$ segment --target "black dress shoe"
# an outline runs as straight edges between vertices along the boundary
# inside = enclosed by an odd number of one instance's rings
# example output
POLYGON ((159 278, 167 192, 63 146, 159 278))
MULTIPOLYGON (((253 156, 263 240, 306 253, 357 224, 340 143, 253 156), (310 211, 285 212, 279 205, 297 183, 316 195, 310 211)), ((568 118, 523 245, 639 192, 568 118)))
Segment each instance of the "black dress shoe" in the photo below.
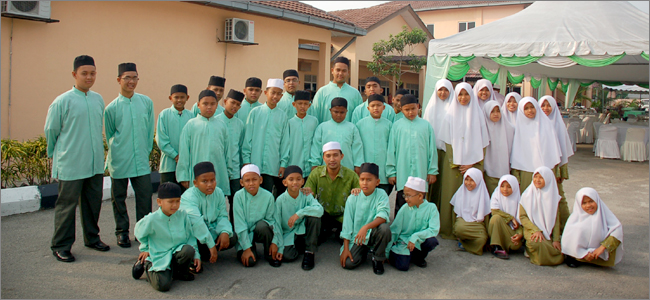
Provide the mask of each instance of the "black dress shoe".
POLYGON ((272 260, 268 262, 270 263, 269 264, 273 267, 280 267, 282 262, 279 260, 272 260))
POLYGON ((109 251, 111 247, 101 241, 101 240, 97 242, 97 243, 89 245, 85 245, 86 247, 99 251, 109 251))
POLYGON ((127 248, 131 247, 131 243, 129 238, 128 235, 124 234, 123 235, 119 235, 117 238, 117 245, 123 248, 127 248))
POLYGON ((302 269, 305 270, 310 270, 314 268, 315 262, 314 253, 305 253, 303 257, 302 265, 302 269))
POLYGON ((203 267, 197 271, 195 266, 194 265, 190 265, 189 270, 191 273, 196 274, 202 273, 204 268, 203 267))
POLYGON ((566 265, 571 268, 577 268, 580 264, 581 263, 574 258, 570 256, 566 255, 564 260, 566 265))
POLYGON ((75 261, 75 257, 73 256, 69 250, 63 250, 61 251, 53 251, 53 255, 57 258, 57 260, 64 262, 71 262, 75 261))
POLYGON ((132 277, 137 280, 142 276, 145 271, 144 263, 143 265, 139 260, 133 265, 132 270, 132 277))
POLYGON ((378 275, 382 275, 384 272, 384 266, 383 261, 376 261, 373 257, 372 262, 373 268, 373 272, 378 275))
POLYGON ((412 260, 412 263, 417 266, 421 268, 423 268, 427 267, 427 263, 426 260, 422 259, 415 259, 417 260, 412 260))
POLYGON ((187 273, 179 274, 178 274, 172 278, 183 281, 192 281, 195 279, 194 275, 188 272, 187 273))

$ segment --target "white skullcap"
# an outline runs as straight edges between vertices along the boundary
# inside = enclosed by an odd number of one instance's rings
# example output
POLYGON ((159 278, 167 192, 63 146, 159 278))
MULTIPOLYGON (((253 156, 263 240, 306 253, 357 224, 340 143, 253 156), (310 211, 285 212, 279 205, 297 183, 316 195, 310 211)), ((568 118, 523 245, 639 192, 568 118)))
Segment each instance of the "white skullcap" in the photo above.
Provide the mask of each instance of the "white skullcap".
POLYGON ((426 193, 426 181, 420 178, 416 177, 409 176, 405 185, 405 187, 408 187, 419 192, 426 193))
POLYGON ((267 84, 267 89, 273 87, 283 89, 284 85, 284 83, 282 79, 277 79, 271 78, 273 79, 268 79, 267 84))
POLYGON ((253 164, 248 164, 241 169, 241 177, 243 177, 245 173, 253 172, 259 175, 260 175, 260 172, 259 167, 253 164))
POLYGON ((329 142, 325 144, 324 144, 322 149, 323 153, 330 150, 341 150, 341 146, 339 142, 336 142, 332 141, 334 142, 329 142))

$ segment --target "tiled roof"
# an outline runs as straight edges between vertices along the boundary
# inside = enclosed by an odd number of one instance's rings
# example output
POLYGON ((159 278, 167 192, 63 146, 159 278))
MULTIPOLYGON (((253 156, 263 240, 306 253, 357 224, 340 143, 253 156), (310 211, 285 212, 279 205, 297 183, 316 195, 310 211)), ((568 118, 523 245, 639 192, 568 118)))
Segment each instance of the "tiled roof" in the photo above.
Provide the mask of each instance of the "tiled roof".
POLYGON ((329 13, 352 22, 357 26, 366 29, 381 21, 392 14, 409 5, 409 1, 394 1, 367 8, 333 11, 329 13))
POLYGON ((308 15, 312 16, 317 17, 331 21, 342 23, 348 25, 355 25, 349 21, 307 4, 297 1, 249 1, 252 3, 283 9, 294 12, 308 15))
POLYGON ((497 4, 501 4, 501 5, 509 3, 514 4, 520 4, 523 2, 531 3, 534 1, 402 1, 392 1, 384 4, 397 3, 406 3, 411 5, 415 11, 421 10, 441 8, 445 7, 464 6, 470 6, 468 5, 477 6, 485 6, 497 4))

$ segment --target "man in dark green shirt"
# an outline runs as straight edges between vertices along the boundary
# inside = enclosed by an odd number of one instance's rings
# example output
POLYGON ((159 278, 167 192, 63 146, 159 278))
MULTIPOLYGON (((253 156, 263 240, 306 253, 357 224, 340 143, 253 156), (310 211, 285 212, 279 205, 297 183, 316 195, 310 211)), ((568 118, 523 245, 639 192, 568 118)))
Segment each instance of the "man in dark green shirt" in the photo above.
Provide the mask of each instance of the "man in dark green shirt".
POLYGON ((337 232, 340 233, 342 227, 343 215, 345 208, 345 202, 352 189, 360 187, 358 175, 352 170, 341 165, 341 161, 343 156, 339 142, 329 142, 323 145, 323 160, 326 165, 317 167, 310 174, 305 185, 306 194, 313 193, 315 197, 323 207, 325 211, 321 219, 322 224, 319 239, 319 244, 322 244, 332 233, 332 229, 337 228, 337 232))

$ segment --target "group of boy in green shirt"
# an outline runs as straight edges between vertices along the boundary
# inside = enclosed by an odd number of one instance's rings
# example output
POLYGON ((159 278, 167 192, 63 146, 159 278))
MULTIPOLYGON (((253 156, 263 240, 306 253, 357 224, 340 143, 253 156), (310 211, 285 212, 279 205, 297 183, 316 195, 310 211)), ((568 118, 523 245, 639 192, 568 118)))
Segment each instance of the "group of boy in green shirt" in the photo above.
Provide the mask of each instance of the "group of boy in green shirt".
MULTIPOLYGON (((84 180, 100 180, 103 168, 68 178, 63 175, 71 163, 61 152, 75 147, 65 140, 101 140, 101 120, 92 119, 92 114, 104 115, 109 152, 106 163, 113 184, 112 197, 119 246, 130 247, 125 199, 129 179, 136 195, 136 240, 140 242, 140 255, 132 270, 137 279, 145 272, 155 290, 168 290, 172 279, 193 280, 193 274, 201 272, 201 257, 215 263, 218 251, 236 247, 238 260, 248 267, 255 265, 258 259, 255 243, 262 243, 265 259, 276 268, 284 261, 294 261, 303 253, 302 269, 309 270, 314 267, 314 253, 336 227, 342 241, 341 266, 347 269, 356 268, 371 251, 375 274, 383 274, 383 263, 390 255, 391 263, 401 270, 407 270, 410 261, 419 266, 425 266, 424 256, 437 245, 438 215, 434 205, 422 200, 429 184, 435 182, 438 173, 435 140, 431 126, 417 115, 418 99, 404 91, 398 92, 403 117, 399 120, 392 109, 387 110, 378 78, 370 77, 366 80, 367 102, 363 102, 359 91, 347 85, 349 62, 345 57, 336 58, 332 71, 334 80, 317 92, 312 103, 309 92, 296 90, 299 74, 294 70, 285 71, 282 79, 270 79, 264 92, 268 100, 263 105, 257 101, 261 93, 262 81, 254 76, 248 79, 243 93, 230 89, 221 107, 218 103, 224 93, 225 78, 212 76, 207 89, 200 92, 195 109, 187 110, 188 91, 184 85, 173 85, 169 98, 173 105, 159 113, 156 140, 162 153, 160 167, 161 183, 158 195, 159 210, 151 212, 151 185, 148 158, 154 138, 153 103, 148 97, 134 92, 138 79, 135 64, 127 63, 119 65, 120 95, 104 109, 102 97, 89 90, 94 82, 94 59, 80 55, 74 65, 75 88, 55 100, 50 108, 45 128, 49 153, 54 157, 53 177, 72 186, 69 198, 80 197, 86 246, 102 251, 110 248, 99 239, 96 223, 99 215, 96 193, 84 180), (388 197, 394 184, 398 193, 394 221, 390 226, 388 197), (74 124, 65 108, 89 119, 90 126, 74 124), (63 132, 64 123, 72 124, 74 133, 63 132), (64 102, 69 98, 81 105, 75 107, 64 102), (360 120, 355 124, 349 122, 351 115, 360 120), (83 79, 77 72, 92 72, 83 79), (419 215, 415 225, 409 218, 419 215), (231 203, 228 213, 225 197, 231 203), (356 108, 349 114, 347 107, 356 108)), ((75 260, 69 250, 74 240, 74 212, 77 203, 68 199, 64 207, 61 195, 57 203, 52 251, 58 260, 75 260), (72 222, 72 238, 70 242, 70 210, 72 222)), ((92 162, 101 161, 94 146, 89 146, 94 151, 92 158, 85 152, 79 156, 92 162)))

